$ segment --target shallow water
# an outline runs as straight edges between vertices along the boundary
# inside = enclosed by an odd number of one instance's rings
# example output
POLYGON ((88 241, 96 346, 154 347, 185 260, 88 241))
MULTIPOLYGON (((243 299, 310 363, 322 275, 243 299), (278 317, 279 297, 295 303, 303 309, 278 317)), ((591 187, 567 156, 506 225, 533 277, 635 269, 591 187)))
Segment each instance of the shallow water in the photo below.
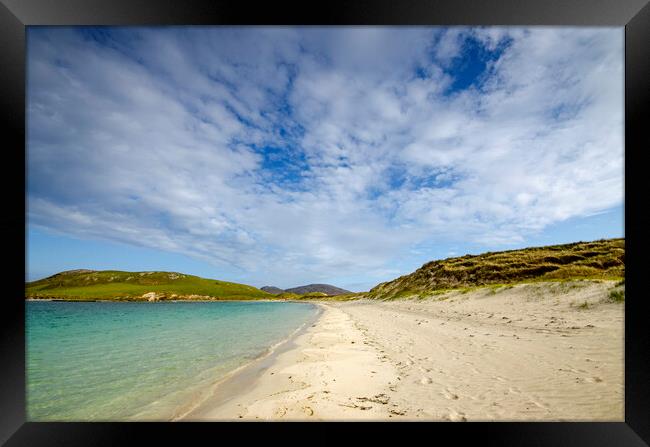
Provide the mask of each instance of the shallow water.
POLYGON ((264 353, 317 315, 317 307, 311 304, 274 302, 169 302, 165 303, 55 302, 26 302, 26 346, 27 418, 31 421, 140 420, 167 420, 190 408, 206 396, 210 386, 230 372, 264 353))

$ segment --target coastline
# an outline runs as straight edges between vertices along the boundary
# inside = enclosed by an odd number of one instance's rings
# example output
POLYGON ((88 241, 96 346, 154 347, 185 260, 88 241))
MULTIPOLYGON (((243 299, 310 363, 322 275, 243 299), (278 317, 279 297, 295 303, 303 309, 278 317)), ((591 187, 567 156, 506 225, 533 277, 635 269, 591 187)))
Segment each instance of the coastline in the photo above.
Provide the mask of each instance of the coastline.
POLYGON ((286 299, 275 299, 269 298, 257 299, 243 300, 216 299, 212 300, 200 299, 164 300, 160 301, 136 300, 95 299, 80 299, 46 298, 39 298, 25 297, 24 301, 29 302, 91 302, 114 303, 145 303, 149 304, 172 303, 182 303, 193 302, 202 303, 225 302, 241 302, 245 303, 254 302, 288 302, 308 304, 315 304, 311 301, 306 301, 286 299))
POLYGON ((298 306, 279 302, 218 304, 198 303, 194 305, 170 304, 158 308, 139 304, 116 305, 104 302, 92 302, 88 304, 47 302, 39 303, 26 300, 26 336, 30 357, 26 356, 28 380, 32 384, 28 409, 33 420, 54 421, 78 420, 99 421, 170 421, 182 416, 205 400, 215 385, 255 363, 272 356, 316 319, 322 310, 316 305, 298 306), (52 337, 66 341, 49 370, 32 361, 49 349, 52 337), (93 401, 79 402, 66 387, 70 383, 81 384, 93 401), (50 389, 59 389, 71 398, 53 398, 50 389), (94 341, 95 352, 88 353, 87 340, 94 341), (169 340, 187 341, 168 347, 169 340), (39 386, 53 376, 50 387, 39 386), (114 341, 102 335, 116 333, 114 341))
POLYGON ((393 301, 358 300, 349 302, 316 302, 323 310, 318 319, 247 375, 234 374, 219 390, 223 398, 209 399, 179 420, 198 421, 278 420, 385 420, 478 421, 624 421, 624 304, 608 302, 606 298, 613 282, 591 282, 523 284, 496 290, 487 289, 468 292, 451 292, 426 299, 408 299, 393 301))
MULTIPOLYGON (((292 341, 299 336, 318 320, 322 312, 322 308, 314 303, 305 303, 315 305, 317 312, 314 317, 302 324, 284 339, 271 346, 254 358, 242 365, 232 370, 209 386, 208 390, 202 393, 199 398, 179 406, 169 421, 176 421, 184 419, 206 405, 218 405, 232 397, 243 389, 253 384, 256 377, 270 365, 278 355, 290 349, 292 341)), ((268 302, 273 300, 257 300, 268 302)), ((245 300, 238 300, 242 302, 249 302, 245 300)), ((182 299, 177 302, 184 302, 182 299)))
POLYGON ((315 302, 323 311, 315 322, 295 338, 260 368, 256 376, 244 378, 243 383, 238 383, 240 378, 237 374, 227 386, 235 389, 223 390, 230 398, 209 401, 184 417, 186 421, 287 420, 323 419, 330 420, 367 420, 388 418, 393 416, 388 409, 360 404, 355 396, 368 395, 370 399, 385 399, 385 384, 399 381, 397 370, 384 359, 377 355, 377 349, 366 343, 362 333, 347 314, 331 303, 315 302))

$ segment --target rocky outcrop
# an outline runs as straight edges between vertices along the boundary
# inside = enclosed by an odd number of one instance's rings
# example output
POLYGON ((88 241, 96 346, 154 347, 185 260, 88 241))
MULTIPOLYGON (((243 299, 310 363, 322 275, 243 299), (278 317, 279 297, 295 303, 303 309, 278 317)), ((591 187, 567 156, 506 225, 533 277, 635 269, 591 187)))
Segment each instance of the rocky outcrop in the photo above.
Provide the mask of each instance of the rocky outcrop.
POLYGON ((159 300, 165 296, 161 294, 157 294, 156 292, 149 292, 142 295, 142 298, 146 299, 150 302, 161 301, 159 300))

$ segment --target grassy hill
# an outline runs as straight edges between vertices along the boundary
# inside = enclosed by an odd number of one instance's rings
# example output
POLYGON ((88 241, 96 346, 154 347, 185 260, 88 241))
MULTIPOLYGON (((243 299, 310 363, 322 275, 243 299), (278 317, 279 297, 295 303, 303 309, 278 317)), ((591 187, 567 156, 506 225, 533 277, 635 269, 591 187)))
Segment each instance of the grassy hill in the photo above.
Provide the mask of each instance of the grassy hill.
POLYGON ((109 299, 116 300, 170 300, 181 299, 194 300, 209 299, 232 300, 276 299, 283 300, 310 299, 347 300, 361 298, 389 299, 410 296, 422 296, 435 291, 501 284, 511 284, 523 282, 581 279, 624 279, 625 267, 625 239, 610 239, 594 241, 470 255, 429 262, 411 274, 378 285, 366 293, 355 293, 349 292, 335 296, 325 296, 325 292, 300 290, 301 294, 288 291, 275 295, 247 285, 221 281, 173 272, 138 272, 75 270, 62 272, 41 280, 27 283, 25 294, 26 298, 45 298, 75 300, 109 299))
POLYGON ((135 272, 113 271, 73 270, 56 274, 47 278, 32 282, 26 284, 25 296, 29 298, 48 298, 82 300, 103 299, 126 300, 146 300, 150 297, 156 300, 185 299, 211 299, 234 300, 267 299, 275 297, 252 286, 209 279, 173 272, 135 272), (142 297, 153 292, 156 296, 142 297))
POLYGON ((625 267, 625 239, 610 239, 590 242, 581 242, 566 244, 463 256, 430 262, 412 273, 378 285, 364 295, 369 298, 387 299, 424 294, 438 290, 481 286, 496 284, 509 284, 530 281, 549 281, 587 278, 592 279, 619 279, 624 277, 625 267))

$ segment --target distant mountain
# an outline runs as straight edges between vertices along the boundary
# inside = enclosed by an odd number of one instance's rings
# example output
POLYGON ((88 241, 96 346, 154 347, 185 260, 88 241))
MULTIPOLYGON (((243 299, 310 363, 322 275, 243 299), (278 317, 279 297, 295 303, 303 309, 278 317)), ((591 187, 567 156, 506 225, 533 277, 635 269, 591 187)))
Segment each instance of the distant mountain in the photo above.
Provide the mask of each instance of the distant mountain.
POLYGON ((277 295, 282 293, 285 292, 284 290, 277 287, 271 286, 264 286, 259 289, 268 293, 277 295))
POLYGON ((199 277, 176 272, 149 271, 145 272, 99 271, 80 269, 61 272, 46 278, 26 284, 25 296, 29 298, 42 298, 76 300, 92 300, 96 299, 157 301, 168 300, 199 300, 208 299, 231 300, 266 299, 273 297, 267 293, 251 286, 199 277))
POLYGON ((309 293, 316 292, 320 292, 332 296, 352 293, 350 291, 326 284, 310 284, 308 285, 302 286, 286 289, 285 292, 290 293, 294 293, 299 295, 303 295, 309 293))
POLYGON ((378 285, 363 295, 369 298, 386 299, 429 294, 437 290, 464 288, 496 284, 512 284, 524 281, 552 281, 582 278, 593 278, 600 279, 623 278, 625 273, 625 240, 621 238, 531 248, 487 253, 438 260, 427 263, 412 273, 378 285))

